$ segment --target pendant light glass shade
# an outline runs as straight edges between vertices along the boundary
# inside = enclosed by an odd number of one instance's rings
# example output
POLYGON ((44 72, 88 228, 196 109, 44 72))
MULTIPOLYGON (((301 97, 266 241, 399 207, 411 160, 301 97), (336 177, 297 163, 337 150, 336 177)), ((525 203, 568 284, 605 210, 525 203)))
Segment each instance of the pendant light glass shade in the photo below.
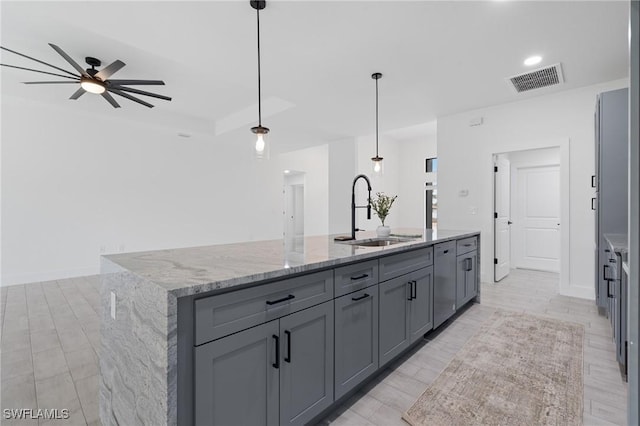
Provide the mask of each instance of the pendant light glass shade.
POLYGON ((376 155, 371 158, 372 162, 372 170, 375 176, 380 176, 384 173, 383 161, 383 157, 379 156, 378 147, 378 80, 383 77, 381 73, 375 73, 371 76, 376 82, 376 155))
POLYGON ((267 142, 267 136, 269 129, 265 127, 261 126, 257 126, 250 129, 256 136, 254 148, 254 157, 258 160, 269 159, 269 146, 267 142))
POLYGON ((269 147, 267 143, 266 136, 269 132, 269 129, 263 126, 261 120, 261 71, 260 48, 260 27, 259 12, 266 7, 266 1, 262 0, 257 1, 255 0, 251 0, 250 3, 251 7, 256 10, 257 15, 257 45, 258 67, 258 126, 252 127, 251 130, 256 136, 254 148, 254 157, 259 160, 268 159, 269 157, 269 147))

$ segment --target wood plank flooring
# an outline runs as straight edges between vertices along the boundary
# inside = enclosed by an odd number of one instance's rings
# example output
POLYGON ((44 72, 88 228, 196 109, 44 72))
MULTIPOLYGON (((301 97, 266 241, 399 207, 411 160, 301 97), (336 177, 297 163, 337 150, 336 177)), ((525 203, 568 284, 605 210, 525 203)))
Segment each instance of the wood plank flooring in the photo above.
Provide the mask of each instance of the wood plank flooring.
MULTIPOLYGON (((626 425, 626 384, 621 380, 615 359, 611 330, 607 319, 599 316, 593 302, 557 295, 558 274, 513 270, 508 278, 499 283, 482 283, 482 304, 472 305, 451 322, 430 335, 407 355, 395 362, 373 381, 327 416, 321 423, 336 425, 405 425, 400 417, 446 366, 458 351, 495 309, 508 309, 582 323, 585 327, 584 360, 584 424, 597 426, 626 425)), ((67 421, 10 420, 0 419, 1 425, 99 425, 97 405, 98 361, 100 350, 99 321, 99 276, 92 276, 0 288, 0 380, 1 408, 69 408, 71 416, 67 421)))

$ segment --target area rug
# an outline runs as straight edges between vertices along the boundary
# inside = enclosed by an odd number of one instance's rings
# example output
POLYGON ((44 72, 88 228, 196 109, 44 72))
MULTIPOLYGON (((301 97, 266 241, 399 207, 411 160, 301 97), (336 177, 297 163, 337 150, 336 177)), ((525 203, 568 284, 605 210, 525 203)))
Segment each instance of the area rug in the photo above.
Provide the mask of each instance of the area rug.
POLYGON ((583 409, 583 349, 584 329, 582 325, 513 312, 496 311, 482 326, 478 333, 469 340, 444 370, 402 417, 411 426, 471 425, 581 425, 583 409))

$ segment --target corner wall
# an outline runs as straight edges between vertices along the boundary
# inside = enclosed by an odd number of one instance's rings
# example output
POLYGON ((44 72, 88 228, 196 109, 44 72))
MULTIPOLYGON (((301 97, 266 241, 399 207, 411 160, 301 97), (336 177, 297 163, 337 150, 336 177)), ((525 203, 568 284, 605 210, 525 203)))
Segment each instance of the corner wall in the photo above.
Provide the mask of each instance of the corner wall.
POLYGON ((611 82, 507 104, 475 110, 440 118, 438 122, 438 151, 439 165, 438 178, 439 226, 444 229, 479 229, 482 233, 482 248, 481 279, 485 282, 493 282, 493 189, 492 154, 517 150, 537 149, 558 145, 554 141, 569 138, 570 223, 570 265, 568 285, 560 290, 563 295, 594 299, 594 214, 590 207, 592 192, 589 179, 594 172, 594 128, 593 119, 596 95, 601 92, 628 86, 628 80, 618 80, 611 82), (483 116, 483 126, 469 126, 469 120, 483 116), (468 197, 458 197, 458 192, 463 189, 469 190, 468 197))

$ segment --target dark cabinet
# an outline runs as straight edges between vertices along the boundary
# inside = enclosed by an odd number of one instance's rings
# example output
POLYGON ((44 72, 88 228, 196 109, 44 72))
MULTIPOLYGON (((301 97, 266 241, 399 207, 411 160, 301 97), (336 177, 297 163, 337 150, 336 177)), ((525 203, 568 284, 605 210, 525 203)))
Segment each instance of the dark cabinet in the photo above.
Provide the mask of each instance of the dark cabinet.
POLYGON ((195 425, 279 425, 279 369, 274 366, 277 362, 279 325, 276 320, 206 344, 195 348, 195 425))
POLYGON ((195 425, 270 425, 285 424, 290 425, 305 424, 333 403, 333 301, 321 304, 200 346, 195 348, 195 425))
POLYGON ((335 399, 340 398, 372 374, 377 371, 378 367, 378 284, 364 289, 335 299, 334 309, 335 313, 335 399))
POLYGON ((461 307, 472 299, 477 295, 477 253, 475 250, 463 255, 457 256, 456 279, 456 303, 457 309, 461 307))
POLYGON ((379 342, 379 351, 380 367, 394 358, 412 343, 422 337, 425 333, 433 328, 433 313, 432 309, 433 291, 433 267, 430 266, 379 284, 380 301, 379 320, 380 331, 379 342))
POLYGON ((334 313, 332 301, 280 318, 280 425, 304 425, 333 403, 334 387, 333 379, 334 365, 334 313))

